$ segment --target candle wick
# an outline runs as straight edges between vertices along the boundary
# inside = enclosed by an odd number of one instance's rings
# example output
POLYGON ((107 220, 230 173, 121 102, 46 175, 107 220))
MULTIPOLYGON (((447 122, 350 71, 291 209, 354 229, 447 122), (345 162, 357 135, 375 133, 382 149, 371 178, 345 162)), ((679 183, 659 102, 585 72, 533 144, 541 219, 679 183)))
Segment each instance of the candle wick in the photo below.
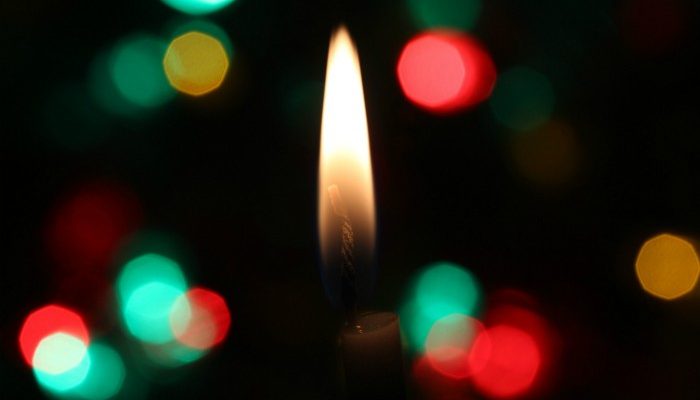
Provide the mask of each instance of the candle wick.
POLYGON ((339 188, 336 184, 332 184, 328 189, 331 205, 336 215, 340 218, 341 222, 342 241, 340 250, 342 262, 341 265, 341 300, 345 309, 347 321, 349 325, 359 328, 356 318, 357 304, 356 273, 354 262, 354 233, 349 214, 342 199, 339 188))

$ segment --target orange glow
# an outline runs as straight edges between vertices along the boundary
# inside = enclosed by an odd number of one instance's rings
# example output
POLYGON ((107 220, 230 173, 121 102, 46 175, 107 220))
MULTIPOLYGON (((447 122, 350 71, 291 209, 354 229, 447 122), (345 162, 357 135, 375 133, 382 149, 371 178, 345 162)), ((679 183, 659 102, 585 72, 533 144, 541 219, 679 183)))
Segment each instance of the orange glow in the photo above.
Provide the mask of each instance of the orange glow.
POLYGON ((642 287, 647 293, 666 300, 672 300, 683 296, 693 290, 697 283, 700 272, 700 262, 696 251, 692 243, 682 238, 668 234, 661 234, 646 241, 639 251, 635 265, 637 276, 642 287))
POLYGON ((318 186, 318 223, 324 280, 328 292, 331 297, 338 295, 340 282, 339 251, 341 244, 341 220, 337 214, 339 207, 345 210, 352 223, 355 247, 354 256, 358 277, 359 291, 363 292, 362 276, 369 274, 375 235, 375 206, 368 131, 361 74, 357 51, 346 29, 341 27, 332 36, 329 50, 323 106, 318 186), (332 195, 336 204, 335 212, 332 202, 332 195))
POLYGON ((20 350, 26 362, 31 365, 38 345, 46 337, 56 333, 62 333, 76 337, 83 342, 86 347, 89 343, 89 334, 86 326, 81 316, 73 311, 58 305, 48 305, 32 312, 25 320, 20 332, 19 338, 20 350))

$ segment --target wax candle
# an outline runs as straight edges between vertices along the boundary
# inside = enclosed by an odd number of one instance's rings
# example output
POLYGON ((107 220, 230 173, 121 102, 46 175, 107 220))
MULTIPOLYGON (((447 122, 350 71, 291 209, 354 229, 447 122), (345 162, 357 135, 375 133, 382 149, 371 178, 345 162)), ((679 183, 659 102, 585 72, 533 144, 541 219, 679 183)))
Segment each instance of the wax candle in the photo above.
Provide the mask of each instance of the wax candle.
POLYGON ((319 232, 322 265, 321 270, 327 294, 334 305, 345 312, 345 325, 340 335, 340 352, 344 370, 345 384, 348 397, 354 399, 396 399, 404 397, 402 360, 398 318, 395 314, 384 312, 359 313, 357 308, 366 303, 374 282, 375 206, 369 140, 361 75, 358 54, 346 29, 341 27, 332 35, 329 52, 324 95, 319 170, 318 204, 319 232))

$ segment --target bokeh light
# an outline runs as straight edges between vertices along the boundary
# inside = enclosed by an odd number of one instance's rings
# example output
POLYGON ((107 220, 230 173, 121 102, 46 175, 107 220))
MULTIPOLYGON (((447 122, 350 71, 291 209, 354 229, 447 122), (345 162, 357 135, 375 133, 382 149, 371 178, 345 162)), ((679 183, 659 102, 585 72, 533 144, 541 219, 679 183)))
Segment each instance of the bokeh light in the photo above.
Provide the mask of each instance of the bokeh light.
POLYGON ((126 372, 124 364, 120 355, 113 349, 109 346, 99 343, 94 343, 89 346, 88 352, 90 360, 90 368, 83 382, 74 389, 75 393, 82 398, 90 400, 103 400, 111 398, 117 395, 121 390, 125 380, 126 372))
POLYGON ((400 85, 407 98, 418 106, 435 113, 450 113, 477 104, 490 96, 496 79, 495 67, 489 55, 476 40, 465 34, 442 30, 423 33, 411 39, 402 50, 397 67, 397 74, 400 85))
POLYGON ((46 239, 49 250, 54 259, 60 266, 76 270, 103 268, 111 263, 117 249, 125 238, 136 230, 140 223, 141 215, 140 205, 132 193, 120 185, 108 182, 92 182, 79 187, 58 204, 51 217, 46 232, 46 239))
POLYGON ((19 340, 20 350, 26 362, 30 365, 32 365, 36 349, 40 342, 50 335, 57 333, 67 334, 79 339, 85 346, 89 346, 89 334, 86 326, 81 316, 77 313, 69 309, 56 305, 48 305, 32 312, 25 320, 20 331, 19 340))
POLYGON ((407 4, 412 17, 416 24, 420 28, 442 28, 463 29, 470 30, 475 26, 482 8, 481 0, 407 0, 407 4))
POLYGON ((646 241, 639 251, 635 264, 637 277, 643 289, 651 295, 667 300, 671 300, 681 297, 693 290, 696 285, 700 271, 700 265, 697 252, 692 243, 680 237, 669 234, 661 234, 646 241))
POLYGON ((473 383, 479 391, 492 398, 505 398, 517 396, 527 392, 532 388, 539 370, 541 362, 541 357, 537 343, 529 333, 521 329, 506 325, 497 325, 487 329, 477 336, 474 345, 474 353, 478 355, 469 360, 479 365, 479 369, 473 376, 473 383))
POLYGON ((170 316, 170 323, 176 339, 181 343, 195 349, 206 350, 221 342, 226 337, 231 321, 230 314, 225 301, 220 295, 210 290, 202 288, 193 288, 179 298, 170 316))
POLYGON ((222 9, 231 4, 235 0, 161 0, 167 5, 181 12, 192 15, 202 15, 212 13, 222 9))
POLYGON ((178 91, 195 96, 206 94, 216 89, 222 84, 229 66, 229 62, 227 52, 223 45, 216 37, 197 31, 190 31, 175 38, 169 45, 163 61, 163 66, 169 82, 178 91))
POLYGON ((439 262, 426 267, 416 280, 416 282, 400 312, 402 328, 410 346, 418 351, 424 349, 425 342, 430 330, 438 320, 451 314, 461 314, 469 316, 474 316, 481 301, 481 290, 476 280, 471 273, 461 266, 448 262, 439 262))
POLYGON ((579 142, 571 126, 563 122, 557 121, 550 121, 531 132, 511 136, 511 153, 514 165, 518 173, 526 179, 536 184, 547 186, 559 185, 569 182, 577 172, 581 158, 579 142))
POLYGON ((426 340, 425 348, 427 358, 434 369, 444 375, 454 379, 464 379, 482 368, 484 363, 478 361, 488 359, 488 353, 490 349, 485 343, 476 349, 485 354, 472 354, 473 345, 477 336, 485 329, 478 320, 462 314, 451 314, 438 320, 431 329, 426 340))
POLYGON ((177 299, 187 291, 187 285, 184 275, 177 262, 161 255, 150 253, 138 257, 128 262, 118 278, 117 287, 118 294, 122 308, 122 315, 127 328, 131 334, 143 341, 151 343, 165 343, 173 339, 173 334, 170 325, 170 314, 177 299))
POLYGON ((62 393, 72 389, 83 383, 91 368, 91 359, 84 342, 76 337, 62 333, 57 333, 47 337, 39 344, 33 361, 37 364, 61 366, 59 370, 47 371, 37 367, 33 368, 35 377, 42 387, 52 392, 62 393))
POLYGON ((175 368, 191 363, 198 360, 207 354, 207 350, 196 349, 183 344, 176 340, 172 340, 162 344, 155 344, 143 343, 143 347, 144 353, 152 363, 162 367, 175 368))
POLYGON ((62 332, 58 332, 50 335, 41 340, 35 351, 32 362, 33 368, 51 375, 58 375, 76 367, 86 355, 87 349, 86 344, 79 338, 62 332))
POLYGON ((549 119, 554 107, 555 98, 553 89, 547 77, 536 71, 527 67, 514 67, 500 74, 498 81, 491 97, 490 104, 495 118, 504 125, 514 130, 521 131, 531 130, 543 124, 549 119))
POLYGON ((94 61, 90 75, 90 84, 93 95, 99 104, 108 111, 116 115, 131 117, 141 116, 146 111, 153 110, 169 101, 175 93, 168 83, 162 67, 162 61, 167 45, 164 41, 152 35, 144 34, 137 34, 128 37, 119 42, 115 47, 105 54, 99 55, 94 61))

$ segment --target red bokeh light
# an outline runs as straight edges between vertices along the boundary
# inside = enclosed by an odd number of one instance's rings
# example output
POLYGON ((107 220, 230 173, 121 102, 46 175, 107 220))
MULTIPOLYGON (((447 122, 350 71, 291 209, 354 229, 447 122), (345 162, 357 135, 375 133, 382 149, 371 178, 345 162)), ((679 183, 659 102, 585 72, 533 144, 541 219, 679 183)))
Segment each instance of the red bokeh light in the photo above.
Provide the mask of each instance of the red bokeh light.
POLYGON ((469 381, 466 379, 456 379, 450 378, 440 373, 434 369, 432 364, 425 355, 416 360, 411 371, 412 378, 411 382, 416 386, 414 390, 419 394, 418 398, 427 399, 454 400, 468 400, 473 398, 469 390, 469 381))
POLYGON ((442 30, 423 33, 411 39, 403 49, 398 62, 397 73, 402 90, 408 99, 419 106, 436 113, 450 113, 474 105, 488 98, 492 91, 496 80, 496 71, 490 56, 476 40, 465 34, 442 30))
POLYGON ((69 334, 82 340, 86 346, 89 344, 89 335, 88 330, 81 316, 77 313, 71 310, 58 305, 48 305, 32 312, 25 320, 20 332, 19 339, 20 350, 26 362, 31 365, 35 350, 39 343, 47 336, 59 332, 69 334))
POLYGON ((227 335, 231 322, 230 313, 225 301, 220 295, 210 290, 202 288, 193 288, 186 293, 189 304, 191 315, 189 322, 183 329, 174 329, 177 340, 181 343, 189 347, 197 349, 205 350, 210 348, 221 342, 227 335))
POLYGON ((55 210, 47 227, 46 238, 49 252, 60 266, 77 270, 101 268, 108 266, 116 250, 124 238, 135 231, 140 223, 141 211, 135 197, 126 189, 116 184, 101 182, 84 185, 66 198, 55 210))
POLYGON ((470 362, 475 362, 484 366, 473 375, 473 383, 479 391, 487 396, 495 398, 506 398, 520 395, 529 391, 533 386, 541 365, 541 356, 538 345, 530 334, 518 328, 506 325, 497 325, 487 329, 476 338, 474 345, 476 357, 470 358, 470 362), (483 347, 488 347, 488 351, 479 350, 483 347))

